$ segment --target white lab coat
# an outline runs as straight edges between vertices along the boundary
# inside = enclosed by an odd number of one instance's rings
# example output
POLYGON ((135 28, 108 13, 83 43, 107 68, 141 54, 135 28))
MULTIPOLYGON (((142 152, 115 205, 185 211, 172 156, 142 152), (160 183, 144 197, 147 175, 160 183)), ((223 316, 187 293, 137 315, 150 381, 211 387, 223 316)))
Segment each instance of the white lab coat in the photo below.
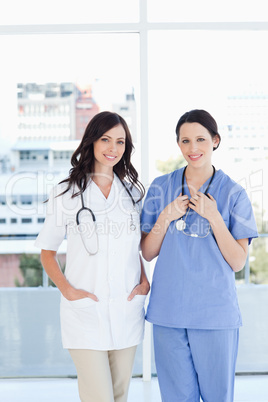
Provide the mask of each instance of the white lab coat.
MULTIPOLYGON (((70 284, 76 288, 85 290, 96 295, 100 301, 96 302, 89 298, 73 301, 69 301, 61 295, 60 311, 63 348, 77 349, 109 350, 127 348, 138 344, 143 340, 144 326, 144 303, 147 296, 137 295, 131 302, 126 299, 136 285, 140 283, 140 275, 141 271, 139 255, 140 233, 140 221, 139 206, 135 210, 130 198, 119 179, 115 175, 108 199, 106 199, 96 184, 91 182, 83 194, 85 207, 91 208, 96 217, 96 228, 98 235, 99 249, 96 255, 89 255, 83 245, 76 223, 76 215, 81 206, 81 200, 80 196, 71 199, 72 190, 61 196, 55 197, 66 188, 66 184, 57 185, 50 195, 47 210, 47 216, 43 227, 35 242, 36 246, 43 249, 56 251, 63 240, 67 235, 67 250, 65 275, 70 284), (130 230, 131 214, 136 226, 135 231, 130 230)), ((138 192, 134 188, 132 192, 134 199, 138 197, 138 192)))

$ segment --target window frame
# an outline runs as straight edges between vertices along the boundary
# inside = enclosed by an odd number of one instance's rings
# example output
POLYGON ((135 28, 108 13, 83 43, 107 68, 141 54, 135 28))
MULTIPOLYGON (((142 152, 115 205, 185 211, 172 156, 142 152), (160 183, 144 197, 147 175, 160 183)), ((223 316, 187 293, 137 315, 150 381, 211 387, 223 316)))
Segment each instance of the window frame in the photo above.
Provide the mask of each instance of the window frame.
MULTIPOLYGON (((148 160, 149 148, 149 144, 148 103, 148 33, 153 30, 207 30, 214 31, 218 30, 225 31, 239 31, 243 30, 252 31, 268 31, 268 21, 256 22, 175 22, 148 22, 147 9, 147 0, 139 0, 139 22, 135 23, 105 23, 83 24, 55 24, 33 25, 0 25, 0 35, 38 35, 49 34, 53 35, 60 34, 88 34, 107 33, 111 34, 122 33, 138 33, 140 42, 140 100, 139 123, 142 141, 141 148, 141 181, 146 184, 149 183, 149 164, 148 160)), ((150 348, 151 342, 150 331, 147 326, 146 336, 144 340, 143 369, 143 379, 148 382, 151 377, 151 369, 150 348)), ((245 282, 249 283, 249 265, 247 261, 245 275, 245 282)), ((48 280, 45 275, 43 282, 44 286, 48 286, 48 280)), ((146 262, 146 269, 149 273, 149 266, 146 262)))

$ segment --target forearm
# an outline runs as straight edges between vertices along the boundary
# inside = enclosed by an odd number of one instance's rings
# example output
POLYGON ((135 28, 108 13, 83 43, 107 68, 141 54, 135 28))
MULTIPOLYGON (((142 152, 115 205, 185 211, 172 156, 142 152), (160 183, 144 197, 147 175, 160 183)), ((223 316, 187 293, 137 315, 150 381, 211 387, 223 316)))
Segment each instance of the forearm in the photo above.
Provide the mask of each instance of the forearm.
POLYGON ((220 213, 218 213, 210 223, 216 240, 219 248, 224 258, 233 270, 234 272, 238 272, 243 269, 246 261, 248 249, 248 239, 235 240, 234 238, 226 226, 222 217, 220 213))
POLYGON ((144 266, 141 256, 140 257, 141 269, 140 284, 141 284, 148 288, 148 292, 147 293, 149 292, 150 288, 150 284, 147 277, 144 266))
POLYGON ((158 256, 162 245, 163 240, 165 236, 171 221, 169 216, 164 209, 159 216, 154 226, 150 232, 146 235, 144 232, 141 242, 141 246, 142 254, 146 261, 150 261, 154 258, 158 256))
POLYGON ((47 274, 63 295, 67 294, 67 293, 71 286, 65 277, 58 263, 56 255, 56 252, 51 250, 42 250, 41 253, 41 261, 44 268, 47 274))

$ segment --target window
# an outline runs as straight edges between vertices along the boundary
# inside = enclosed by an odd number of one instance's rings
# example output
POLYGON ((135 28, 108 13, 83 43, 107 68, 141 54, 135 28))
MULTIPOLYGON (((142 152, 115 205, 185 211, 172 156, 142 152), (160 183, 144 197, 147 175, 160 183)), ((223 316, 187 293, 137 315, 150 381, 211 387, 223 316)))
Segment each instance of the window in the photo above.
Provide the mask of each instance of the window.
MULTIPOLYGON (((90 81, 94 89, 93 94, 101 110, 110 109, 116 105, 119 113, 126 113, 126 120, 131 123, 135 136, 135 152, 133 160, 141 175, 142 181, 147 188, 153 178, 161 174, 157 167, 157 161, 167 161, 171 156, 178 157, 178 151, 174 137, 174 128, 179 116, 189 108, 202 107, 209 109, 219 122, 223 138, 221 146, 217 153, 217 167, 231 169, 226 162, 226 151, 235 162, 239 154, 240 161, 231 172, 234 179, 244 181, 253 203, 261 237, 253 242, 247 268, 238 279, 238 283, 250 282, 267 284, 267 262, 268 205, 266 185, 267 181, 267 103, 268 86, 267 79, 261 79, 267 72, 266 54, 268 25, 266 0, 227 0, 222 2, 193 0, 189 1, 167 0, 97 0, 91 8, 89 0, 78 0, 74 2, 48 0, 42 3, 31 0, 11 0, 0 5, 0 38, 1 58, 6 61, 0 65, 0 108, 6 112, 1 114, 0 132, 5 134, 5 141, 15 142, 15 134, 19 131, 22 137, 34 142, 42 130, 50 129, 43 134, 43 139, 51 141, 70 140, 70 127, 78 123, 72 119, 55 123, 55 119, 71 115, 72 105, 68 102, 53 106, 55 95, 55 86, 51 85, 47 93, 49 102, 40 105, 36 99, 35 105, 23 104, 24 83, 29 83, 35 92, 35 98, 39 96, 35 83, 54 82, 62 83, 61 90, 64 97, 68 98, 72 90, 72 83, 79 84, 90 81), (247 157, 244 147, 251 147, 252 137, 259 148, 258 155, 247 157), (250 110, 255 112, 254 132, 249 127, 253 121, 250 110), (244 122, 248 132, 247 144, 244 144, 244 122), (252 101, 257 92, 254 106, 252 101), (19 60, 19 68, 14 68, 19 60), (133 99, 135 107, 132 114, 133 99), (16 95, 17 82, 19 91, 16 95)), ((35 274, 26 271, 20 283, 24 286, 47 286, 49 282, 43 274, 39 256, 30 255, 22 262, 16 247, 13 252, 17 258, 16 267, 21 262, 26 266, 34 267, 35 274)), ((21 161, 19 151, 14 154, 12 172, 16 174, 16 165, 19 161, 23 172, 38 171, 38 158, 28 150, 20 148, 23 152, 21 161)), ((46 199, 42 194, 49 194, 52 185, 60 180, 50 171, 27 193, 37 197, 41 202, 46 199)), ((26 219, 21 233, 15 237, 25 241, 27 235, 36 223, 36 217, 44 214, 44 210, 32 213, 34 222, 26 215, 18 217, 18 223, 26 219)), ((12 193, 12 204, 21 215, 28 207, 19 205, 20 195, 26 193, 23 180, 15 183, 12 193)), ((257 343, 255 333, 248 347, 251 351, 255 344, 260 346, 261 366, 259 372, 267 367, 267 352, 265 336, 263 342, 259 330, 257 343)), ((5 377, 13 345, 8 337, 8 348, 3 345, 5 377)), ((74 133, 78 140, 83 136, 85 119, 74 133)), ((48 152, 42 160, 44 167, 46 159, 50 168, 54 158, 48 158, 48 152)), ((15 286, 16 276, 15 272, 9 285, 0 282, 0 286, 15 286)), ((59 174, 65 159, 58 159, 57 168, 59 174)), ((8 316, 7 321, 11 332, 13 319, 8 316)), ((253 286, 254 290, 267 291, 263 286, 253 286)), ((34 375, 40 374, 37 361, 34 370, 34 375)), ((264 328, 264 313, 258 323, 264 328)), ((20 352, 26 350, 22 341, 20 352)), ((239 355, 245 357, 245 347, 239 355)), ((250 361, 256 354, 250 353, 250 361)), ((30 209, 37 208, 34 202, 30 209)), ((41 292, 31 292, 33 296, 41 292)))
POLYGON ((32 218, 22 218, 21 221, 22 224, 25 224, 32 223, 32 218))
POLYGON ((29 160, 30 158, 30 151, 21 151, 20 154, 20 159, 23 160, 29 160))
MULTIPOLYGON (((106 14, 102 12, 105 0, 101 0, 87 13, 80 13, 90 7, 85 0, 79 0, 75 5, 65 4, 65 13, 56 13, 57 5, 53 16, 45 10, 38 14, 35 2, 28 0, 21 5, 18 1, 18 8, 27 7, 32 11, 23 18, 18 18, 9 4, 0 15, 0 23, 18 25, 35 23, 37 27, 24 27, 30 35, 16 35, 16 30, 11 26, 12 35, 0 37, 2 53, 8 55, 10 65, 14 65, 17 59, 22 60, 19 73, 9 68, 8 64, 1 66, 3 77, 8 77, 0 94, 0 104, 5 105, 7 99, 12 99, 9 88, 17 85, 19 104, 16 114, 10 110, 0 121, 1 131, 14 138, 16 118, 19 114, 21 131, 31 141, 39 137, 34 135, 45 112, 49 118, 47 122, 43 122, 50 131, 43 137, 47 140, 70 139, 70 127, 75 122, 62 120, 69 114, 72 107, 68 100, 58 105, 53 104, 59 90, 67 100, 76 84, 89 80, 100 110, 110 109, 119 103, 118 110, 130 122, 137 137, 136 151, 133 157, 146 187, 155 176, 161 174, 156 166, 157 161, 164 161, 178 156, 174 135, 174 129, 178 116, 188 109, 200 106, 209 110, 217 118, 223 138, 221 146, 217 153, 218 164, 237 181, 246 178, 247 190, 251 196, 255 190, 249 180, 252 171, 259 168, 267 171, 266 159, 268 119, 268 90, 266 82, 268 63, 264 50, 268 37, 268 23, 263 21, 266 14, 266 1, 246 2, 241 0, 216 3, 211 0, 184 2, 169 0, 164 4, 159 0, 130 1, 116 0, 105 3, 106 14), (145 10, 146 4, 149 23, 144 25, 149 42, 144 41, 143 31, 138 35, 141 28, 139 21, 139 8, 145 10), (42 105, 39 99, 41 82, 51 82, 46 91, 48 102, 42 105), (24 105, 25 83, 35 97, 35 103, 24 105), (82 34, 77 25, 68 26, 68 36, 62 24, 69 22, 73 24, 85 23, 84 32, 88 30, 88 34, 82 34), (105 25, 106 21, 125 24, 114 29, 105 25), (42 70, 44 59, 55 61, 46 65, 45 74, 42 70), (236 165, 226 163, 226 151, 236 165), (100 24, 100 30, 89 25, 95 21, 100 24), (136 108, 133 115, 130 101, 134 99, 136 108), (77 62, 82 56, 83 60, 77 73, 77 62), (53 27, 42 25, 48 23, 60 24, 53 27), (142 149, 140 150, 141 137, 140 125, 142 129, 142 149), (55 117, 63 119, 56 124, 55 117), (75 64, 70 62, 70 52, 75 64), (61 83, 59 88, 52 82, 61 83), (115 60, 114 49, 118 50, 115 60), (36 28, 39 34, 32 34, 36 28), (91 49, 86 54, 83 49, 91 49), (147 145, 147 132, 150 136, 147 145)), ((57 149, 51 159, 46 152, 40 159, 49 166, 53 161, 59 170, 68 158, 67 153, 57 149)), ((21 149, 21 161, 26 169, 31 162, 35 169, 40 155, 36 151, 21 149)), ((268 201, 262 183, 263 197, 263 206, 260 199, 254 201, 255 211, 261 210, 260 227, 264 230, 268 218, 264 206, 268 201)), ((77 127, 74 137, 81 138, 87 118, 81 116, 81 126, 77 127)), ((30 201, 25 201, 25 205, 30 205, 30 201)))
MULTIPOLYGON (((41 150, 39 151, 20 151, 20 160, 23 161, 34 161, 38 159, 40 161, 49 159, 48 158, 48 151, 41 150)), ((27 139, 27 135, 25 136, 23 136, 25 141, 27 139)), ((38 137, 35 138, 38 139, 38 137)))
POLYGON ((0 205, 6 205, 6 197, 4 195, 0 195, 0 205))
MULTIPOLYGON (((8 111, 0 116, 0 133, 5 133, 12 157, 12 165, 9 171, 9 203, 8 208, 12 209, 12 218, 16 218, 18 222, 8 220, 10 226, 7 230, 14 240, 25 244, 35 237, 42 225, 47 204, 42 204, 48 197, 52 186, 65 178, 70 168, 70 158, 79 141, 90 118, 99 111, 112 110, 117 105, 127 106, 130 101, 133 106, 131 117, 132 132, 138 139, 139 119, 139 36, 136 31, 132 33, 119 33, 115 35, 106 33, 64 35, 60 34, 46 35, 0 35, 0 44, 2 55, 8 58, 9 62, 1 64, 0 85, 0 106, 8 111), (86 88, 88 92, 84 96, 87 107, 78 109, 81 117, 81 127, 75 119, 76 107, 75 93, 78 87, 82 95, 86 88), (19 59, 21 60, 20 69, 9 68, 19 59), (11 105, 7 110, 6 106, 7 102, 11 105), (52 61, 44 64, 44 60, 52 61), (91 49, 87 53, 84 49, 91 49), (82 56, 84 62, 80 62, 82 56)), ((135 154, 136 161, 135 166, 140 167, 140 148, 136 145, 135 154)), ((15 276, 16 266, 10 268, 11 276, 15 276)), ((9 286, 14 286, 15 281, 11 278, 9 286)), ((17 248, 14 244, 12 252, 16 253, 17 248)))
MULTIPOLYGON (((268 60, 263 49, 268 41, 268 31, 218 31, 179 30, 154 31, 149 33, 149 107, 149 139, 150 149, 148 165, 150 166, 150 180, 161 174, 156 167, 156 161, 164 162, 179 157, 179 151, 175 139, 175 127, 178 119, 184 112, 196 108, 206 109, 216 118, 222 138, 222 143, 213 156, 217 167, 222 169, 235 180, 243 183, 252 202, 260 233, 265 237, 268 218, 264 205, 268 205, 268 193, 265 187, 265 179, 257 186, 251 178, 255 172, 262 171, 267 183, 268 170, 267 157, 264 148, 268 143, 268 105, 267 101, 268 91, 267 80, 268 60), (179 51, 175 52, 172 44, 176 45, 179 51), (213 48, 213 58, 210 57, 213 48), (165 46, 168 42, 172 46, 165 46), (255 190, 259 190, 258 197, 255 190)), ((264 240, 253 240, 250 250, 249 266, 251 270, 250 280, 254 283, 268 283, 268 271, 263 269, 259 261, 268 259, 264 240)), ((242 273, 242 283, 245 278, 245 269, 242 273)))
POLYGON ((74 2, 67 2, 63 0, 57 0, 56 2, 52 0, 47 0, 46 3, 38 3, 34 0, 24 0, 23 3, 20 1, 16 1, 16 13, 14 13, 14 1, 7 3, 0 13, 0 24, 4 25, 9 24, 13 25, 34 24, 86 24, 112 22, 116 23, 119 22, 127 23, 132 22, 137 22, 139 17, 139 0, 133 0, 129 1, 123 0, 112 0, 114 1, 101 0, 90 2, 87 0, 77 0, 74 2))
POLYGON ((24 205, 31 205, 32 203, 32 196, 30 195, 21 195, 20 198, 21 204, 24 205))
POLYGON ((11 218, 10 221, 11 224, 16 224, 17 222, 17 218, 11 218))
POLYGON ((148 17, 150 21, 160 22, 219 22, 231 22, 254 21, 263 21, 267 5, 266 0, 249 1, 239 0, 227 0, 219 2, 215 2, 215 0, 194 0, 186 2, 180 2, 176 0, 169 0, 165 1, 164 6, 162 0, 148 0, 148 17))
POLYGON ((16 205, 18 201, 18 196, 16 195, 12 195, 11 198, 11 203, 12 205, 16 205))

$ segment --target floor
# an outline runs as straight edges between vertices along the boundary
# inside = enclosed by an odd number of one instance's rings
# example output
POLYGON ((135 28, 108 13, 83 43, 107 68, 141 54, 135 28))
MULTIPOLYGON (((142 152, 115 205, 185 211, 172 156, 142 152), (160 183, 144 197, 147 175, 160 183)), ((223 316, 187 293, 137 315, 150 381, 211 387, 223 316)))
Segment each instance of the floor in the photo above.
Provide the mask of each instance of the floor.
MULTIPOLYGON (((0 402, 80 402, 77 391, 77 380, 69 378, 59 378, 55 379, 0 379, 0 402)), ((268 375, 254 375, 250 376, 236 376, 235 402, 268 402, 268 375)), ((145 382, 140 378, 133 378, 130 385, 129 396, 128 402, 161 402, 161 399, 158 386, 157 378, 152 378, 151 382, 145 382)))

